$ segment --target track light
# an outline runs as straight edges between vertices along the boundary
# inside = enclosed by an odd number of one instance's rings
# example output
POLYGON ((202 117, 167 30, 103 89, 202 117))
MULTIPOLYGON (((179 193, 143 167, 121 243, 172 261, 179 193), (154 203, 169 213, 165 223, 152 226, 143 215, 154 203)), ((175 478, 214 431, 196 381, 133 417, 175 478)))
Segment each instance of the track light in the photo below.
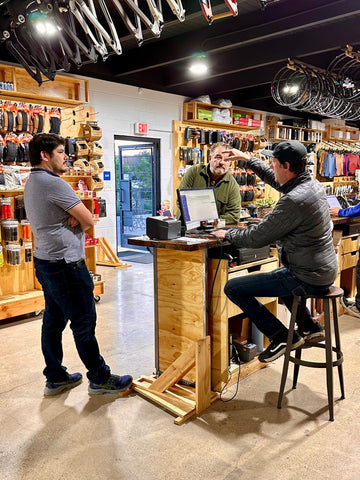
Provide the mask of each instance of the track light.
POLYGON ((198 62, 194 62, 189 68, 190 72, 195 75, 203 75, 207 73, 208 69, 208 67, 206 63, 205 62, 197 61, 198 62))
POLYGON ((299 86, 294 84, 292 85, 287 85, 283 88, 283 92, 285 93, 296 94, 299 90, 299 86))
POLYGON ((46 13, 37 11, 29 14, 29 20, 32 24, 38 34, 43 36, 47 35, 52 36, 56 34, 59 30, 59 27, 48 17, 46 13))
POLYGON ((208 64, 206 59, 207 55, 204 53, 197 53, 193 55, 193 59, 189 67, 190 72, 194 75, 198 75, 199 76, 204 75, 207 73, 208 69, 208 64))

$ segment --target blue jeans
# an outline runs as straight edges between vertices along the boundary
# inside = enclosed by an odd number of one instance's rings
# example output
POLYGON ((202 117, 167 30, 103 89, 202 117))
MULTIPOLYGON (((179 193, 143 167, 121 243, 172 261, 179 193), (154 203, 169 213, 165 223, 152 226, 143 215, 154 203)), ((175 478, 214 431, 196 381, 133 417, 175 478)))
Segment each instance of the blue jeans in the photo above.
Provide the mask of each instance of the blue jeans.
POLYGON ((96 314, 93 292, 93 283, 84 260, 77 262, 67 263, 63 260, 54 262, 40 259, 34 257, 36 275, 44 291, 45 303, 45 309, 43 317, 41 343, 46 366, 43 372, 49 382, 63 382, 70 377, 62 363, 63 359, 62 334, 69 320, 78 353, 87 370, 87 376, 93 383, 104 383, 110 375, 110 369, 100 354, 99 347, 95 336, 96 314))
MULTIPOLYGON (((291 311, 293 295, 312 294, 327 292, 328 287, 310 285, 300 281, 285 267, 281 267, 270 272, 246 275, 233 278, 226 283, 224 290, 228 298, 242 310, 262 333, 263 333, 271 340, 287 334, 287 328, 262 304, 254 297, 281 297, 287 308, 291 311)), ((308 309, 307 308, 304 320, 304 331, 308 330, 311 325, 315 323, 308 309)))

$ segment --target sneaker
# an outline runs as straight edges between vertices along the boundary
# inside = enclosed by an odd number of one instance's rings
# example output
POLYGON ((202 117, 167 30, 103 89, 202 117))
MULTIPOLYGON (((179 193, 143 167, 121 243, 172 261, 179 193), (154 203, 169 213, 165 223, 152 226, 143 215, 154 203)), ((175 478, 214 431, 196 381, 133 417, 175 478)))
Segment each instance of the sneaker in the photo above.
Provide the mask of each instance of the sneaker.
POLYGON ((325 338, 325 334, 322 327, 319 323, 320 322, 315 322, 314 324, 310 326, 308 330, 303 332, 303 336, 304 340, 314 342, 320 342, 324 340, 325 338))
POLYGON ((45 385, 44 394, 46 396, 50 396, 57 395, 63 392, 73 388, 80 384, 82 381, 82 374, 77 372, 76 373, 70 374, 68 380, 61 382, 51 382, 47 381, 45 385))
POLYGON ((119 392, 123 392, 129 390, 132 384, 133 378, 129 375, 120 376, 111 374, 109 378, 106 382, 102 384, 97 384, 89 381, 88 393, 92 395, 101 394, 115 394, 119 392))
POLYGON ((347 298, 343 296, 340 299, 341 304, 346 308, 350 306, 355 305, 355 301, 349 298, 347 298))
POLYGON ((360 312, 356 305, 354 305, 356 304, 345 307, 346 311, 351 315, 360 318, 360 312))
MULTIPOLYGON (((259 361, 265 363, 270 362, 276 359, 285 353, 286 348, 287 344, 287 336, 285 336, 279 340, 273 340, 268 347, 264 351, 260 353, 258 357, 259 361)), ((293 340, 291 350, 295 349, 299 347, 304 344, 305 340, 295 331, 293 335, 293 340)))

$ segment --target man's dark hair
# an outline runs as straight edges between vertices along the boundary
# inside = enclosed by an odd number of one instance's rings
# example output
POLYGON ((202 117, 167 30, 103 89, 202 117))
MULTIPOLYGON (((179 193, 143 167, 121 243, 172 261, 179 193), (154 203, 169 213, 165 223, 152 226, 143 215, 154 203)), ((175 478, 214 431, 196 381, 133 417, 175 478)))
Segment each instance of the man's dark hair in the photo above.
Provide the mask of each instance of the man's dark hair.
POLYGON ((276 145, 272 152, 271 151, 271 156, 278 159, 280 164, 284 165, 286 161, 289 165, 289 170, 297 175, 305 171, 306 167, 307 159, 307 152, 306 148, 303 144, 298 141, 285 141, 276 145))
POLYGON ((32 139, 29 143, 29 152, 30 164, 34 167, 41 164, 41 152, 44 151, 49 154, 60 145, 65 145, 65 139, 59 135, 51 133, 42 133, 38 134, 35 134, 32 139))
POLYGON ((306 158, 298 159, 291 159, 283 160, 279 159, 279 163, 283 165, 286 162, 290 163, 289 164, 289 170, 297 175, 305 171, 306 170, 307 158, 305 157, 306 158))

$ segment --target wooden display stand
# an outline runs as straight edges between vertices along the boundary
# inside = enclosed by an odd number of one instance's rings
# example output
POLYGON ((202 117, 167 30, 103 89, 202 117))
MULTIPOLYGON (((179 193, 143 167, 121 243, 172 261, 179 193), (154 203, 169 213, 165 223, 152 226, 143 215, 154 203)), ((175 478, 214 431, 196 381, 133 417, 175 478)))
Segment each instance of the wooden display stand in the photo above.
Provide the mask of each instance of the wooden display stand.
POLYGON ((142 395, 163 407, 178 416, 173 423, 179 425, 192 416, 201 412, 210 406, 210 404, 219 396, 210 390, 210 338, 209 336, 192 343, 188 350, 175 360, 161 376, 156 379, 144 376, 134 382, 135 390, 142 395), (177 384, 193 366, 196 371, 195 387, 191 387, 177 384))
MULTIPOLYGON (((173 123, 173 171, 173 204, 175 207, 177 200, 177 195, 176 191, 181 181, 181 177, 179 177, 179 167, 182 166, 184 167, 187 163, 180 160, 180 147, 200 147, 203 151, 204 159, 204 163, 207 163, 208 150, 211 145, 206 145, 200 144, 198 139, 185 140, 185 129, 188 127, 195 128, 199 128, 203 130, 224 130, 228 133, 239 134, 248 134, 257 135, 259 132, 259 128, 256 129, 244 126, 228 124, 223 124, 207 121, 192 120, 190 121, 180 121, 174 120, 173 123)), ((184 103, 184 110, 189 109, 191 104, 184 103)), ((188 113, 187 117, 193 114, 188 113)))
POLYGON ((121 262, 108 242, 105 237, 99 237, 98 252, 97 265, 117 267, 122 268, 126 268, 131 266, 131 265, 121 262))
MULTIPOLYGON (((6 260, 5 241, 2 244, 5 263, 0 269, 0 320, 39 311, 43 309, 45 304, 42 290, 35 277, 33 261, 25 262, 25 249, 24 244, 20 246, 20 265, 9 265, 6 260)), ((1 190, 0 195, 10 199, 11 205, 11 219, 15 219, 15 197, 23 195, 23 189, 17 190, 1 190)), ((21 232, 21 227, 19 224, 18 229, 18 235, 19 241, 22 237, 21 232)))
MULTIPOLYGON (((89 100, 89 94, 88 81, 64 75, 57 75, 56 81, 45 82, 39 87, 36 82, 31 80, 23 68, 6 65, 0 65, 0 81, 12 83, 13 90, 0 90, 0 100, 18 102, 23 102, 34 105, 61 107, 62 122, 60 132, 62 136, 78 137, 80 133, 80 125, 89 121, 95 121, 95 109, 86 105, 89 100)), ((42 290, 35 276, 33 262, 24 262, 24 247, 20 245, 20 252, 21 260, 20 265, 8 265, 5 258, 5 265, 0 268, 0 320, 39 311, 44 308, 44 299, 42 290)), ((23 188, 15 191, 1 190, 0 195, 11 198, 11 218, 15 220, 15 197, 23 194, 23 188)), ((88 246, 86 250, 86 262, 89 269, 95 273, 96 265, 95 246, 88 246)), ((98 296, 104 292, 104 281, 94 283, 94 295, 98 296)), ((44 132, 50 131, 50 122, 49 115, 44 115, 44 132)), ((91 200, 87 200, 87 207, 92 210, 91 200)))

